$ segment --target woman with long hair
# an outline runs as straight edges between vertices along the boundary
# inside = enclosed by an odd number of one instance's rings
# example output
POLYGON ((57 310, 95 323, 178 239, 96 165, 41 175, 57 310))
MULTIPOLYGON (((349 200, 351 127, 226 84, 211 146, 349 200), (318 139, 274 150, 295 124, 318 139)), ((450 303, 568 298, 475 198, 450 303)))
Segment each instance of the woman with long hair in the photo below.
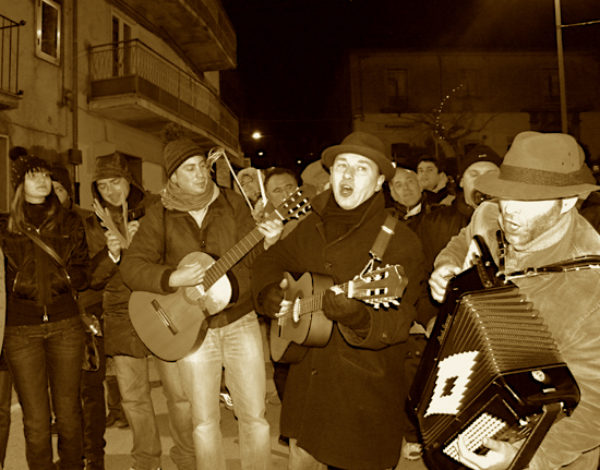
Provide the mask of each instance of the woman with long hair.
POLYGON ((11 153, 14 194, 7 222, 0 227, 3 248, 6 259, 6 323, 3 349, 22 409, 26 444, 26 458, 30 469, 41 470, 54 469, 50 421, 50 399, 57 420, 59 469, 83 469, 81 406, 79 395, 84 335, 78 308, 73 292, 85 288, 88 283, 89 257, 82 221, 77 214, 62 207, 52 188, 49 164, 43 160, 28 154, 23 148, 15 148, 11 153))

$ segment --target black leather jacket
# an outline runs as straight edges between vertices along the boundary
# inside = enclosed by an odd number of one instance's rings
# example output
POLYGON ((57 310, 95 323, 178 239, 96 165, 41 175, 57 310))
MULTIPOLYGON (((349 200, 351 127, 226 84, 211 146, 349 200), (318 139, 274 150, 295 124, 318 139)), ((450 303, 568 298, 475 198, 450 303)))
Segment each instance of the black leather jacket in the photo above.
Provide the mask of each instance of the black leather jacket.
POLYGON ((51 257, 24 234, 8 232, 6 222, 1 225, 2 241, 6 262, 7 325, 37 324, 47 321, 54 321, 78 314, 78 308, 72 297, 72 288, 79 290, 86 288, 89 281, 89 255, 83 225, 80 216, 74 212, 52 204, 54 212, 52 216, 48 216, 36 227, 25 215, 25 229, 40 238, 60 256, 66 266, 66 272, 51 257))

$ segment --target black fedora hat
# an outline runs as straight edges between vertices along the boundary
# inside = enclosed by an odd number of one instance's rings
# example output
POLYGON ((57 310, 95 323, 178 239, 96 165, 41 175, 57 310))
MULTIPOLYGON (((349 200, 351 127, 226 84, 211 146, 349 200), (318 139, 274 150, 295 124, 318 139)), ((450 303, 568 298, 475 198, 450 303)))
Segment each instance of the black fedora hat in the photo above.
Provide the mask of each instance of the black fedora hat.
POLYGON ((341 144, 332 146, 325 149, 321 155, 321 160, 324 166, 330 168, 334 161, 336 156, 342 153, 352 153, 364 156, 374 161, 378 166, 380 171, 385 177, 387 181, 391 180, 395 173, 395 169, 392 163, 391 158, 388 154, 385 144, 376 136, 362 131, 357 131, 350 134, 344 138, 341 144))

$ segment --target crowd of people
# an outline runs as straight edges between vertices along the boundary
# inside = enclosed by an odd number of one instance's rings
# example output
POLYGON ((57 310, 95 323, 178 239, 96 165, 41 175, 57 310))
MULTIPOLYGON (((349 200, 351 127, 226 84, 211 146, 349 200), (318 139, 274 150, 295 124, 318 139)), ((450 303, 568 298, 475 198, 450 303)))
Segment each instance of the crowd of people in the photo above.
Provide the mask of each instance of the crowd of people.
MULTIPOLYGON (((597 470, 600 456, 600 254, 598 186, 580 145, 570 134, 519 132, 503 157, 485 144, 474 145, 458 159, 457 175, 447 174, 441 159, 423 154, 412 168, 393 163, 388 147, 376 136, 358 130, 328 148, 300 176, 287 168, 244 169, 234 176, 234 189, 220 187, 213 179, 208 151, 187 138, 175 137, 162 148, 167 183, 158 195, 147 192, 131 174, 125 156, 118 152, 96 157, 91 189, 95 205, 88 211, 75 205, 69 169, 48 162, 17 146, 11 150, 11 179, 14 194, 9 213, 0 220, 0 326, 4 327, 0 360, 0 468, 4 464, 10 424, 11 392, 14 388, 23 412, 26 460, 30 469, 103 470, 106 426, 128 427, 132 435, 131 470, 160 470, 163 451, 151 391, 149 364, 152 357, 165 395, 173 445, 168 454, 179 470, 226 470, 219 402, 225 397, 237 420, 242 470, 271 469, 270 427, 266 417, 267 381, 261 325, 266 325, 268 338, 290 316, 299 321, 293 283, 308 272, 315 291, 300 293, 313 299, 314 328, 325 328, 325 340, 316 347, 296 343, 297 354, 291 363, 273 359, 273 377, 280 406, 279 441, 289 446, 289 470, 373 470, 402 469, 402 459, 419 460, 423 451, 419 427, 405 402, 452 278, 473 265, 473 238, 483 239, 500 270, 539 311, 580 390, 580 402, 572 414, 553 425, 534 452, 527 469, 597 470), (377 266, 396 266, 399 274, 395 302, 385 308, 352 297, 347 284, 377 266), (146 335, 179 337, 197 325, 189 350, 170 358, 156 351, 146 335), (271 215, 296 191, 300 182, 311 209, 287 222, 271 215), (143 319, 158 315, 162 329, 139 331, 132 314, 143 319), (145 311, 131 299, 135 292, 153 293, 145 311), (569 270, 570 261, 596 257, 591 265, 569 270), (541 275, 511 276, 549 266, 555 267, 541 275), (58 435, 58 456, 53 453, 52 432, 58 435), (174 310, 182 310, 187 326, 181 326, 174 310), (235 258, 215 279, 213 270, 235 258)), ((478 470, 507 470, 524 441, 485 438, 485 452, 475 451, 460 437, 455 464, 478 470)))

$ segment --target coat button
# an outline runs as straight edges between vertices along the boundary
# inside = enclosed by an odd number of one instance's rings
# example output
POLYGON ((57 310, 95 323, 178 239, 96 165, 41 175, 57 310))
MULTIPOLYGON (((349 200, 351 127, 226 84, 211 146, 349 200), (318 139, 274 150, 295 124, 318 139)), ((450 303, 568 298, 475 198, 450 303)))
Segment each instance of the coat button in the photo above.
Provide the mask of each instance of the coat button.
POLYGON ((317 375, 317 371, 316 369, 312 369, 311 371, 311 375, 317 375))

